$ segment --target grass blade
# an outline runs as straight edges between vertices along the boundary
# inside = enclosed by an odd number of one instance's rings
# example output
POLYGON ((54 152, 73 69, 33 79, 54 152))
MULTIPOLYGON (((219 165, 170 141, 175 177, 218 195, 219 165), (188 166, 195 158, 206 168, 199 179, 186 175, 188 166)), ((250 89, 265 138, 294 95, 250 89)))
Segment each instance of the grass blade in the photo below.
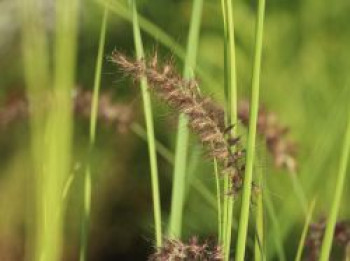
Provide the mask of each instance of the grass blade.
POLYGON ((216 194, 217 199, 217 203, 218 227, 218 239, 221 240, 222 236, 223 226, 222 219, 222 215, 221 204, 222 206, 221 199, 221 194, 222 192, 220 186, 220 180, 219 175, 218 164, 216 159, 214 159, 214 169, 216 184, 216 190, 217 196, 216 194))
POLYGON ((43 241, 38 250, 38 260, 48 260, 57 261, 61 258, 63 234, 63 209, 62 194, 70 169, 71 146, 73 118, 72 117, 72 101, 71 96, 75 83, 75 74, 77 42, 78 4, 77 0, 71 1, 63 0, 56 2, 56 21, 54 59, 54 70, 52 100, 49 109, 46 128, 43 160, 45 163, 43 182, 43 197, 42 201, 44 228, 41 232, 43 241))
MULTIPOLYGON (((268 192, 264 194, 264 198, 263 198, 265 206, 266 206, 267 213, 269 217, 271 220, 273 228, 273 233, 270 233, 273 235, 273 239, 277 253, 278 257, 278 260, 282 261, 286 261, 286 257, 283 245, 283 241, 281 236, 281 232, 280 225, 271 197, 271 196, 268 192)), ((266 258, 269 260, 269 257, 266 258)))
MULTIPOLYGON (((227 58, 226 74, 225 79, 228 80, 227 86, 228 88, 227 92, 228 96, 228 105, 227 109, 229 120, 229 125, 237 126, 237 83, 236 62, 234 30, 233 9, 232 4, 232 0, 226 0, 226 4, 224 6, 226 13, 225 17, 227 20, 225 28, 225 35, 227 36, 224 38, 228 41, 225 45, 227 49, 226 53, 228 60, 227 58)), ((231 243, 232 225, 233 213, 234 197, 227 197, 227 223, 226 223, 224 244, 225 248, 225 260, 230 260, 230 249, 231 243)), ((234 138, 236 135, 236 130, 234 127, 231 131, 231 134, 234 138)), ((229 184, 229 177, 225 177, 226 181, 225 184, 229 184)), ((229 189, 226 186, 227 191, 229 189)))
MULTIPOLYGON (((143 16, 139 14, 138 17, 140 29, 141 29, 163 45, 171 50, 171 52, 178 56, 181 60, 185 61, 186 57, 186 52, 182 46, 178 44, 176 40, 170 36, 163 30, 155 24, 143 16)), ((111 0, 94 0, 98 3, 102 5, 106 5, 109 10, 127 21, 132 22, 132 12, 123 4, 119 1, 111 0)), ((217 92, 220 87, 216 80, 212 78, 208 72, 204 70, 199 64, 196 64, 195 70, 196 74, 206 86, 210 87, 213 92, 217 92)))
POLYGON ((313 200, 311 203, 307 212, 307 214, 301 237, 299 243, 297 252, 296 256, 295 261, 301 261, 303 249, 304 249, 305 243, 306 238, 309 226, 311 222, 314 209, 316 200, 313 200))
MULTIPOLYGON (((89 157, 95 142, 96 134, 96 128, 98 108, 98 102, 100 86, 101 78, 103 56, 105 43, 107 22, 108 16, 108 11, 106 7, 104 10, 101 26, 98 51, 95 69, 94 84, 90 117, 90 131, 89 138, 90 136, 89 152, 89 157)), ((84 194, 84 208, 82 220, 81 236, 80 241, 80 255, 79 260, 83 261, 87 259, 87 254, 90 218, 91 206, 91 167, 89 162, 86 168, 84 178, 84 186, 83 190, 84 194)))
MULTIPOLYGON (((189 132, 187 127, 188 121, 184 115, 180 115, 178 125, 177 140, 176 144, 173 182, 171 206, 169 226, 169 230, 168 232, 169 236, 179 238, 181 237, 182 218, 184 198, 186 173, 189 132)), ((184 70, 184 78, 188 79, 192 78, 196 62, 197 50, 200 26, 203 0, 195 0, 193 3, 191 23, 190 26, 184 70)))
MULTIPOLYGON (((153 203, 155 230, 156 247, 160 247, 162 244, 162 237, 161 214, 161 208, 159 190, 158 172, 155 140, 153 118, 150 95, 148 90, 147 83, 147 79, 143 77, 140 82, 141 89, 143 102, 144 112, 146 123, 148 145, 150 161, 153 203)), ((133 28, 134 40, 136 52, 137 59, 141 59, 144 56, 143 45, 139 26, 137 10, 135 1, 129 1, 131 9, 133 13, 133 28)))
MULTIPOLYGON (((42 201, 43 195, 43 172, 44 162, 42 157, 42 153, 44 145, 42 137, 44 136, 45 111, 42 107, 42 102, 37 102, 44 99, 44 94, 50 83, 51 79, 51 74, 49 68, 49 61, 48 36, 44 24, 40 22, 44 9, 42 1, 34 0, 19 0, 18 5, 20 13, 21 27, 21 39, 24 73, 24 77, 29 105, 29 109, 31 112, 30 122, 31 148, 31 152, 34 170, 34 177, 30 177, 30 181, 34 179, 35 198, 35 205, 27 204, 26 212, 27 216, 27 237, 25 249, 26 255, 25 260, 39 260, 43 238, 41 233, 44 229, 42 201), (31 221, 35 217, 35 222, 33 226, 31 221)), ((28 197, 31 200, 30 194, 28 197)))
POLYGON ((336 185, 334 198, 332 206, 326 227, 325 234, 323 239, 320 257, 320 261, 325 261, 329 260, 333 239, 335 224, 336 226, 337 217, 341 201, 341 198, 343 193, 346 175, 346 171, 349 159, 350 149, 350 114, 349 112, 345 136, 344 143, 341 156, 339 170, 336 185))
MULTIPOLYGON (((259 190, 257 195, 256 202, 256 219, 255 242, 254 257, 255 261, 261 261, 266 260, 265 253, 265 249, 264 226, 264 204, 263 202, 264 198, 263 190, 259 190)), ((261 168, 256 167, 257 173, 257 184, 259 188, 260 188, 264 187, 264 174, 261 168)), ((261 164, 262 155, 260 156, 258 152, 256 156, 258 164, 261 164)))
POLYGON ((240 217, 236 254, 236 261, 244 261, 246 241, 248 229, 249 211, 251 194, 252 176, 255 151, 255 145, 259 99, 259 89, 261 62, 263 31, 263 27, 265 8, 265 0, 259 0, 258 2, 256 32, 255 52, 253 72, 252 83, 251 103, 249 122, 249 127, 247 148, 246 169, 244 177, 244 182, 242 196, 242 205, 240 217))

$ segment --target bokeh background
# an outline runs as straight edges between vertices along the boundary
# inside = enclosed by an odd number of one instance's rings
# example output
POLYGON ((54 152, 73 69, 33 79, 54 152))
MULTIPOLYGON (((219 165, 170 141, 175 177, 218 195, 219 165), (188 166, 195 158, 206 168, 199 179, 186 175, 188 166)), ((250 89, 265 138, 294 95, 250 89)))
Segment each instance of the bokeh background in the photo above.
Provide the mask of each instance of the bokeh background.
MULTIPOLYGON (((336 0, 331 2, 315 0, 267 0, 261 83, 261 102, 267 110, 276 113, 281 124, 290 128, 288 138, 297 144, 298 177, 308 201, 317 197, 315 221, 326 217, 333 197, 350 97, 350 19, 350 1, 336 0)), ((103 105, 120 116, 114 119, 100 117, 97 126, 97 137, 91 162, 93 178, 92 197, 92 214, 89 243, 89 260, 144 260, 154 250, 152 204, 147 146, 142 133, 144 123, 140 91, 136 83, 122 76, 108 58, 114 48, 131 56, 135 54, 129 13, 125 9, 109 10, 101 87, 103 105)), ((26 216, 33 206, 30 195, 32 191, 29 121, 26 109, 21 34, 21 25, 19 17, 20 1, 10 0, 0 0, 0 225, 0 260, 23 260, 26 234, 26 216)), ((74 122, 73 157, 71 167, 74 178, 68 196, 65 221, 64 260, 77 260, 82 202, 82 181, 89 140, 89 121, 83 107, 88 106, 89 92, 93 86, 95 65, 103 10, 103 1, 81 0, 79 10, 78 52, 76 70, 76 92, 81 95, 82 107, 76 106, 74 122)), ((286 170, 276 168, 261 141, 256 150, 262 151, 263 161, 257 167, 265 176, 266 183, 262 189, 272 197, 278 228, 267 214, 266 231, 271 260, 277 259, 274 238, 268 238, 274 229, 279 231, 287 260, 293 259, 304 220, 303 210, 294 192, 292 182, 286 170)), ((192 1, 178 0, 137 1, 139 13, 147 20, 159 28, 177 44, 164 45, 159 39, 159 34, 142 32, 146 54, 151 55, 155 49, 163 60, 174 59, 177 69, 182 72, 183 61, 176 50, 185 50, 191 13, 192 1)), ((214 177, 210 161, 206 158, 197 139, 191 136, 189 178, 197 177, 204 182, 206 194, 200 193, 194 182, 188 187, 184 215, 184 236, 216 236, 216 210, 211 202, 215 194, 214 177)), ((197 64, 201 71, 197 74, 201 90, 222 104, 224 99, 223 82, 223 27, 220 1, 204 0, 197 64)), ((253 55, 256 2, 251 0, 238 0, 233 3, 234 8, 239 96, 243 99, 249 98, 253 55)), ((170 152, 174 152, 174 144, 177 127, 177 115, 155 99, 152 104, 155 116, 156 137, 170 152)), ((163 221, 165 227, 170 206, 172 165, 159 155, 160 186, 163 221)), ((44 20, 47 32, 53 38, 54 24, 54 0, 42 0, 45 4, 44 20)), ((348 201, 350 194, 348 181, 345 188, 339 219, 349 219, 350 211, 348 201)), ((140 21, 142 27, 146 22, 140 21)))

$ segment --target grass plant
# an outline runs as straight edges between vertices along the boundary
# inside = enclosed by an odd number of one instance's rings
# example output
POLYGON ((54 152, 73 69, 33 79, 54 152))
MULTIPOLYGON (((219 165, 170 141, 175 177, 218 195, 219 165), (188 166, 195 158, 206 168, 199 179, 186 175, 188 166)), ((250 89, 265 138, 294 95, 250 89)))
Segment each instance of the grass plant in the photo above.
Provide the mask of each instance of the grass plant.
MULTIPOLYGON (((168 2, 181 16, 166 10, 156 15, 165 4, 131 0, 95 0, 85 4, 78 0, 59 0, 48 6, 44 0, 15 0, 20 24, 21 49, 25 95, 15 95, 6 100, 7 89, 1 90, 0 131, 17 118, 29 118, 30 134, 31 174, 25 173, 25 232, 19 236, 24 238, 24 260, 55 261, 66 259, 72 253, 81 261, 92 260, 97 237, 89 236, 91 215, 95 209, 92 205, 94 174, 103 169, 104 165, 92 165, 95 155, 104 156, 104 151, 96 143, 97 126, 101 123, 116 124, 118 131, 122 132, 119 123, 124 124, 125 140, 118 137, 113 144, 127 144, 128 152, 138 151, 131 157, 125 154, 115 170, 122 175, 114 178, 122 188, 112 193, 118 210, 124 196, 141 209, 147 198, 137 199, 144 192, 140 183, 123 186, 126 180, 142 180, 142 175, 130 175, 128 161, 138 154, 137 167, 142 173, 149 166, 153 212, 153 222, 134 224, 125 231, 116 225, 117 234, 128 233, 124 246, 132 245, 140 227, 155 228, 147 247, 152 245, 155 251, 147 257, 152 261, 189 260, 262 260, 316 259, 324 261, 342 256, 345 261, 349 259, 350 236, 346 219, 350 209, 340 203, 349 196, 346 185, 350 153, 350 123, 348 103, 349 92, 348 61, 344 40, 337 30, 330 32, 329 28, 347 28, 340 10, 346 10, 342 4, 330 13, 327 5, 311 0, 306 5, 297 3, 273 3, 265 26, 265 0, 258 0, 256 9, 245 2, 221 0, 220 4, 201 0, 168 2), (138 113, 134 110, 138 95, 132 96, 131 113, 117 109, 110 93, 101 93, 101 83, 111 79, 102 70, 107 34, 107 19, 119 26, 110 34, 116 37, 115 50, 110 57, 124 75, 130 77, 140 88, 145 128, 139 122, 138 113), (81 180, 71 167, 77 155, 72 153, 76 145, 75 114, 89 119, 89 138, 81 180), (161 107, 151 101, 152 93, 178 116, 175 144, 169 144, 171 131, 167 128, 155 129, 161 107), (79 92, 84 105, 77 109, 77 98, 71 98, 76 86, 88 78, 83 72, 91 67, 94 72, 93 91, 79 92), (97 54, 89 68, 85 66, 85 47, 89 47, 86 32, 95 38, 94 31, 100 30, 97 54), (327 200, 308 203, 318 195, 332 199, 327 221, 313 222, 329 206, 327 200), (147 159, 141 158, 142 154, 129 131, 147 143, 147 159), (264 92, 260 96, 263 46, 263 35, 269 42, 264 48, 264 92), (82 208, 74 214, 65 211, 77 197, 82 208), (162 46, 151 58, 146 55, 149 43, 162 46), (291 127, 290 131, 278 122, 277 111, 291 127), (83 57, 78 49, 79 24, 83 27, 81 41, 83 57), (135 57, 130 59, 121 48, 134 49, 135 57), (163 54, 168 49, 176 59, 163 60, 163 54), (177 72, 174 60, 183 64, 182 74, 177 72), (102 21, 92 18, 103 8, 102 21), (295 22, 294 17, 300 18, 307 33, 295 22), (347 120, 343 138, 339 136, 343 123, 347 120), (341 241, 343 253, 332 247, 341 241), (160 176, 164 173, 167 180, 160 187, 160 176), (331 173, 338 170, 337 175, 327 175, 327 182, 320 176, 331 173), (250 62, 250 44, 255 55, 250 62), (298 141, 289 143, 287 135, 298 141), (246 102, 243 95, 250 95, 250 101, 246 102), (192 147, 191 130, 196 144, 192 147), (214 169, 208 168, 208 157, 214 169), (95 23, 98 27, 85 29, 95 23), (244 90, 250 80, 251 88, 244 90), (213 174, 204 178, 203 172, 213 174), (253 19, 256 10, 255 32, 253 19), (221 13, 223 22, 216 19, 221 13), (75 187, 75 180, 83 181, 75 187), (174 23, 173 17, 182 17, 174 23), (130 195, 133 188, 140 189, 130 195), (315 14, 308 14, 311 7, 315 14), (248 72, 252 64, 252 75, 248 72)), ((12 208, 7 208, 0 222, 1 231, 6 220, 12 222, 12 208)), ((11 191, 6 182, 10 175, 0 174, 0 189, 11 191)), ((124 90, 118 93, 118 100, 129 100, 134 91, 124 90)), ((0 152, 4 163, 13 150, 5 147, 0 152)), ((0 14, 5 17, 7 2, 1 2, 0 14)), ((125 213, 119 213, 110 219, 117 224, 125 213)), ((0 234, 0 260, 3 245, 9 244, 0 234)), ((5 18, 0 21, 0 33, 5 27, 5 18)), ((3 70, 14 61, 6 61, 3 70)), ((3 202, 3 192, 0 196, 0 207, 3 202)), ((16 229, 23 226, 19 220, 16 229)), ((107 174, 100 178, 107 181, 107 174)))

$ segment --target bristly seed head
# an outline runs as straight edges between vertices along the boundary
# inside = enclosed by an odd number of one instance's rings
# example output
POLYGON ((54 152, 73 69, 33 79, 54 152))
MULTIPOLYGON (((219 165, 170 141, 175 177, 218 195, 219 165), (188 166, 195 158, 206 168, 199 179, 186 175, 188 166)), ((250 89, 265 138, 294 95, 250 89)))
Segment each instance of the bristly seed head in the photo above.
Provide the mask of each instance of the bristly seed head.
POLYGON ((229 167, 236 170, 230 174, 236 178, 231 181, 240 180, 239 184, 231 185, 235 189, 241 185, 242 175, 242 171, 245 163, 241 156, 241 151, 240 139, 236 137, 230 137, 226 131, 227 129, 224 123, 224 111, 209 98, 202 95, 199 91, 197 81, 193 79, 189 80, 183 78, 175 71, 172 63, 166 63, 162 66, 159 65, 157 54, 155 54, 147 64, 144 59, 133 61, 127 58, 120 52, 114 51, 109 59, 118 65, 123 73, 137 80, 145 76, 149 84, 149 88, 162 100, 175 110, 186 115, 189 120, 189 127, 196 133, 203 144, 209 148, 209 155, 217 160, 224 169, 229 167))
POLYGON ((216 244, 213 240, 207 240, 202 243, 200 243, 197 237, 193 237, 189 239, 188 243, 185 243, 179 240, 175 239, 166 239, 163 244, 163 246, 157 249, 156 252, 149 257, 149 261, 204 261, 219 261, 223 260, 223 255, 221 247, 216 244))

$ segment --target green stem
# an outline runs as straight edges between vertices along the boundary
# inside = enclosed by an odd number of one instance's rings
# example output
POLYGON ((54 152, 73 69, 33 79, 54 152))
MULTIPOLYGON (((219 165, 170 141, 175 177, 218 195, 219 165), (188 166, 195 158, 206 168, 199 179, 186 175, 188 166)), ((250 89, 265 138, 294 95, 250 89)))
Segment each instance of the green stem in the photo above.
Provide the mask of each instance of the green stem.
MULTIPOLYGON (((228 49, 228 41, 227 18, 227 11, 226 0, 221 0, 222 13, 223 19, 223 25, 224 33, 223 31, 224 39, 224 91, 226 107, 227 109, 225 114, 225 118, 226 124, 228 121, 228 112, 230 108, 229 108, 227 99, 228 99, 229 70, 228 63, 228 49)), ((222 216, 223 214, 222 223, 222 232, 220 242, 222 243, 224 252, 224 257, 226 257, 225 253, 226 249, 226 241, 228 213, 228 198, 226 195, 223 200, 223 211, 222 216)), ((223 185, 223 190, 224 194, 228 192, 229 190, 229 177, 225 176, 224 178, 223 185)))
MULTIPOLYGON (((154 131, 153 116, 150 95, 148 89, 147 83, 147 79, 143 77, 140 82, 141 89, 143 102, 144 112, 146 123, 148 145, 150 161, 151 175, 153 206, 154 216, 155 230, 156 246, 159 247, 162 245, 162 238, 161 215, 161 209, 159 189, 158 173, 154 131)), ((141 59, 144 55, 143 46, 138 20, 137 10, 135 1, 129 1, 133 14, 133 28, 134 40, 136 52, 137 59, 141 59)))
MULTIPOLYGON (((183 209, 185 188, 187 158, 189 134, 189 131, 187 127, 188 123, 188 119, 184 115, 180 115, 178 125, 177 140, 176 144, 173 182, 171 206, 168 233, 171 237, 181 238, 183 209)), ((186 54, 184 72, 184 78, 189 79, 193 77, 193 73, 196 63, 197 50, 201 19, 203 0, 195 0, 193 3, 192 13, 186 54)))
POLYGON ((221 195, 220 182, 219 175, 218 164, 216 159, 214 159, 214 169, 216 184, 217 209, 218 221, 218 239, 221 240, 222 236, 222 219, 221 200, 221 195))
POLYGON ((44 134, 44 125, 46 118, 46 110, 43 110, 42 102, 45 98, 45 94, 50 84, 51 78, 51 73, 49 67, 49 41, 47 32, 44 24, 40 22, 44 8, 42 1, 34 0, 18 0, 18 5, 20 13, 21 25, 21 41, 24 76, 29 109, 31 113, 30 121, 31 149, 31 159, 33 163, 34 171, 34 175, 28 175, 28 184, 34 185, 35 198, 32 198, 32 190, 27 194, 26 221, 26 234, 28 235, 25 248, 25 260, 39 260, 43 247, 43 238, 41 233, 44 229, 42 199, 44 197, 43 190, 44 166, 45 162, 42 156, 44 144, 43 138, 44 134), (32 223, 33 218, 35 220, 33 226, 32 223), (33 199, 36 199, 33 205, 33 199))
MULTIPOLYGON (((234 26, 232 0, 226 0, 227 14, 226 19, 227 17, 228 43, 228 74, 229 78, 228 91, 229 98, 228 103, 228 113, 230 118, 229 125, 237 126, 237 85, 236 60, 235 49, 234 26)), ((230 259, 230 250, 231 242, 232 226, 233 212, 234 198, 229 196, 228 203, 228 212, 226 234, 225 245, 226 247, 225 252, 225 256, 227 261, 230 259)), ((236 135, 236 128, 232 128, 231 134, 234 138, 236 135)))
POLYGON ((303 211, 306 217, 308 211, 307 210, 307 201, 304 190, 300 182, 298 174, 296 172, 292 172, 288 174, 292 182, 294 192, 297 197, 299 201, 303 211))
MULTIPOLYGON (((99 40, 99 44, 96 62, 95 72, 94 79, 94 85, 92 98, 92 102, 90 116, 90 134, 89 132, 90 141, 88 155, 90 160, 93 146, 94 146, 96 135, 96 130, 98 107, 98 103, 101 77, 103 56, 105 43, 107 22, 108 16, 108 11, 105 6, 102 20, 99 40)), ((83 195, 84 201, 83 208, 84 208, 81 227, 80 250, 80 255, 79 260, 83 261, 87 259, 88 238, 89 234, 89 229, 91 210, 91 170, 90 161, 87 164, 86 169, 84 174, 83 191, 83 195)))
POLYGON ((259 0, 257 12, 256 38, 254 64, 253 70, 252 85, 251 103, 249 122, 249 128, 247 149, 246 168, 242 196, 242 206, 241 210, 236 253, 236 261, 242 261, 244 260, 249 218, 249 210, 251 194, 252 178, 254 159, 257 122, 259 102, 259 92, 260 78, 261 60, 264 16, 265 8, 265 0, 259 0))
POLYGON ((320 257, 320 261, 325 261, 329 260, 330 253, 333 240, 334 230, 337 220, 337 216, 338 214, 344 187, 346 175, 346 170, 349 159, 350 149, 350 110, 349 112, 347 125, 342 153, 340 163, 337 181, 336 185, 334 198, 329 218, 326 227, 325 234, 323 239, 320 257))
MULTIPOLYGON (((261 261, 266 260, 265 254, 264 225, 264 208, 263 199, 264 195, 262 190, 261 188, 258 192, 256 202, 257 202, 256 209, 256 219, 255 248, 254 253, 255 261, 261 261)), ((261 168, 256 167, 257 173, 257 184, 259 188, 260 188, 264 187, 263 183, 264 183, 264 174, 261 168)), ((256 154, 257 158, 257 163, 260 165, 261 160, 263 156, 263 155, 256 154)))
POLYGON ((302 233, 299 243, 297 252, 296 256, 295 261, 301 261, 302 253, 304 248, 308 230, 310 223, 311 222, 314 209, 316 200, 313 200, 311 203, 307 212, 307 216, 306 217, 305 222, 302 233))
POLYGON ((287 260, 286 259, 285 253, 283 245, 283 241, 281 235, 281 231, 280 226, 272 200, 269 191, 264 194, 263 202, 266 207, 268 215, 271 220, 273 229, 273 239, 277 250, 278 260, 283 261, 287 260))

